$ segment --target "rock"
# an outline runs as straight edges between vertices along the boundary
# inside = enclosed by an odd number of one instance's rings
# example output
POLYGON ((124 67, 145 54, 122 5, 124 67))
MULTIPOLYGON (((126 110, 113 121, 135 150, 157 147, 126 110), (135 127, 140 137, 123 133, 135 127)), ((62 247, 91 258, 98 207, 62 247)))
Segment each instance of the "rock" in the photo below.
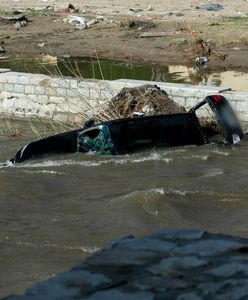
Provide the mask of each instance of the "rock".
POLYGON ((248 299, 248 239, 244 239, 228 236, 212 234, 199 230, 187 230, 165 229, 157 232, 153 235, 138 238, 128 237, 111 243, 100 252, 93 255, 80 265, 69 271, 59 274, 48 280, 36 284, 26 291, 25 295, 19 296, 9 296, 4 300, 72 300, 77 299, 100 300, 160 300, 164 299, 179 300, 196 300, 209 299, 224 300, 228 299, 235 300, 248 299))
POLYGON ((240 251, 243 247, 247 247, 243 244, 235 241, 220 239, 217 240, 213 239, 209 239, 205 240, 197 241, 184 246, 180 247, 175 250, 174 253, 177 254, 189 255, 197 253, 199 256, 203 256, 220 255, 225 253, 228 252, 240 251))
POLYGON ((118 267, 137 266, 141 266, 153 259, 157 256, 158 257, 159 256, 154 248, 154 252, 152 251, 139 250, 137 251, 122 247, 119 246, 114 248, 107 251, 103 251, 96 255, 94 255, 86 260, 84 264, 91 266, 100 266, 111 267, 115 268, 118 267))
POLYGON ((185 240, 196 239, 200 239, 204 236, 205 232, 206 231, 194 229, 164 229, 156 232, 155 232, 154 236, 159 236, 160 238, 173 239, 185 240))
POLYGON ((184 257, 172 257, 166 258, 162 260, 157 264, 147 269, 151 272, 156 275, 159 274, 167 274, 173 271, 175 271, 187 269, 191 269, 200 267, 208 265, 208 261, 204 259, 200 259, 195 256, 188 256, 184 257))
POLYGON ((86 300, 142 300, 152 300, 154 299, 154 295, 152 293, 146 292, 139 292, 131 293, 123 292, 119 290, 115 290, 103 291, 97 292, 90 296, 91 297, 86 298, 86 300))
POLYGON ((208 274, 216 276, 221 277, 227 278, 235 276, 236 274, 240 272, 244 274, 246 276, 248 276, 248 262, 245 261, 241 263, 231 262, 230 263, 219 266, 216 268, 208 270, 207 273, 208 274))
POLYGON ((170 251, 176 247, 176 244, 171 242, 164 241, 160 239, 151 237, 140 237, 142 238, 134 239, 130 239, 122 241, 117 246, 126 247, 130 249, 140 250, 157 251, 165 253, 169 253, 170 251))
POLYGON ((203 298, 199 296, 195 293, 194 292, 190 292, 188 293, 184 293, 179 295, 176 299, 177 300, 203 300, 203 298))

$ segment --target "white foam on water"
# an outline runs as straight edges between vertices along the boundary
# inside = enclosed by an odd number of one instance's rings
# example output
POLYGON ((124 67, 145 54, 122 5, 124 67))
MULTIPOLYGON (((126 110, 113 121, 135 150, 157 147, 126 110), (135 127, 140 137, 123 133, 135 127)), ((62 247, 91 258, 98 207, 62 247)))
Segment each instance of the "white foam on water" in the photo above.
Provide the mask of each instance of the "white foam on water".
POLYGON ((101 248, 95 246, 95 247, 80 246, 80 248, 83 252, 90 253, 94 253, 100 250, 101 248))
MULTIPOLYGON (((156 152, 154 152, 150 154, 149 155, 140 157, 127 155, 123 158, 117 157, 113 159, 111 156, 111 158, 96 160, 84 160, 80 161, 74 160, 48 160, 40 162, 31 162, 15 165, 19 168, 36 168, 53 167, 57 167, 69 165, 69 166, 74 165, 76 165, 84 167, 97 167, 99 166, 108 164, 123 165, 130 163, 141 163, 151 161, 162 161, 166 163, 170 163, 173 159, 172 158, 168 158, 161 155, 156 152)), ((91 158, 93 157, 92 155, 91 158)))
POLYGON ((208 191, 200 190, 194 190, 196 191, 188 190, 183 190, 170 188, 166 190, 165 189, 165 194, 170 195, 177 195, 182 196, 193 195, 197 195, 197 194, 201 195, 201 194, 214 195, 217 193, 208 191))
POLYGON ((241 200, 238 198, 221 198, 223 199, 219 199, 218 201, 226 203, 231 202, 238 202, 241 200))
POLYGON ((221 151, 216 149, 216 150, 213 151, 213 153, 221 156, 228 156, 231 154, 229 152, 221 151))
POLYGON ((204 161, 207 161, 209 159, 209 155, 205 154, 207 155, 193 155, 190 157, 200 159, 204 161))
POLYGON ((43 170, 31 171, 27 170, 25 171, 24 172, 24 173, 31 174, 42 174, 57 175, 67 175, 66 173, 50 170, 43 170))
POLYGON ((224 174, 224 171, 222 169, 214 168, 215 169, 208 170, 202 175, 199 177, 205 177, 207 178, 212 177, 219 176, 224 174))

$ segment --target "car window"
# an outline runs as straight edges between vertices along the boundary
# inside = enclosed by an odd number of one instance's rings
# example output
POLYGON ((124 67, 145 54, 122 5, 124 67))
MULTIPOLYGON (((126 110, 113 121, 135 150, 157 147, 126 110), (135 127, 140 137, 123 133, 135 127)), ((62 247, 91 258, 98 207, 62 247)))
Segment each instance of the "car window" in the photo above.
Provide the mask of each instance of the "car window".
POLYGON ((99 125, 99 126, 92 128, 84 130, 78 134, 78 151, 81 152, 92 152, 100 154, 114 154, 115 150, 114 147, 113 142, 109 133, 108 127, 105 125, 99 125))

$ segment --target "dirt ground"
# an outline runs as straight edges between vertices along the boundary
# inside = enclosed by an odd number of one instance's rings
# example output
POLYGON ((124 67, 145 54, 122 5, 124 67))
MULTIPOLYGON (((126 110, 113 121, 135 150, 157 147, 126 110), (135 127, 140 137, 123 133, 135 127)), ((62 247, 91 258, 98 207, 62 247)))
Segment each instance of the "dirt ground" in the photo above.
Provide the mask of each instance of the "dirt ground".
POLYGON ((0 39, 2 47, 9 53, 13 52, 20 53, 44 53, 56 56, 67 55, 86 57, 94 57, 143 62, 165 65, 170 64, 180 64, 189 65, 195 63, 195 57, 206 56, 209 60, 208 67, 213 68, 243 68, 248 67, 248 1, 242 0, 218 0, 223 7, 217 11, 209 11, 195 8, 200 4, 209 4, 211 1, 167 0, 117 1, 107 0, 72 0, 71 4, 79 11, 67 11, 69 2, 65 1, 35 0, 1 0, 0 7, 1 15, 9 16, 18 10, 28 18, 27 26, 21 27, 13 20, 8 20, 4 17, 0 22, 0 39), (86 29, 78 29, 64 20, 70 15, 81 16, 89 21, 101 16, 96 24, 91 25, 86 29), (163 35, 155 37, 140 37, 146 33, 153 35, 163 35))

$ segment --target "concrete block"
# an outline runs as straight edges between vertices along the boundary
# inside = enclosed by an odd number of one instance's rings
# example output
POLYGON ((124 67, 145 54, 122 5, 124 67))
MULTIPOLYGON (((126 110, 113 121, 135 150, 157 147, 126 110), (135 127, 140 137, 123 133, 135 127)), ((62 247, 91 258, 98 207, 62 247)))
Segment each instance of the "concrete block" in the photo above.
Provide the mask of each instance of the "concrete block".
POLYGON ((8 83, 17 84, 18 82, 19 76, 7 76, 7 81, 8 83))
POLYGON ((4 86, 4 90, 10 92, 12 92, 14 89, 14 85, 10 83, 5 83, 4 86))
POLYGON ((67 90, 68 89, 64 88, 58 87, 60 88, 56 88, 56 91, 55 89, 57 96, 63 97, 66 97, 67 95, 67 90))
POLYGON ((70 86, 68 82, 64 79, 58 78, 52 78, 51 81, 50 86, 54 88, 69 88, 70 86))
POLYGON ((25 94, 34 94, 34 86, 32 85, 26 85, 25 84, 24 89, 25 94))
POLYGON ((77 96, 84 98, 84 97, 89 98, 90 96, 90 89, 88 88, 82 88, 82 87, 78 89, 79 95, 77 96))
POLYGON ((19 84, 14 84, 14 88, 13 91, 17 93, 24 93, 24 87, 26 86, 19 84))
POLYGON ((44 95, 38 95, 37 98, 37 103, 44 105, 46 105, 49 101, 49 100, 48 96, 44 95))
POLYGON ((74 97, 78 95, 78 90, 72 89, 67 89, 66 92, 67 97, 74 97))
POLYGON ((27 102, 28 101, 29 101, 33 103, 36 103, 37 102, 37 98, 38 96, 31 94, 33 95, 26 95, 27 102))
POLYGON ((66 100, 62 97, 58 97, 53 96, 49 97, 49 102, 57 104, 60 103, 64 103, 65 101, 66 100))
POLYGON ((53 96, 57 95, 56 94, 56 90, 55 89, 51 87, 47 87, 46 90, 46 94, 48 97, 53 96))
POLYGON ((0 72, 0 82, 3 83, 7 83, 7 75, 5 74, 1 74, 0 72))
POLYGON ((89 88, 95 89, 97 82, 98 81, 79 81, 78 84, 78 88, 84 88, 91 89, 89 88))
POLYGON ((29 85, 31 81, 31 77, 32 79, 31 75, 27 76, 19 76, 18 79, 18 84, 27 85, 29 85))
POLYGON ((189 108, 190 108, 197 104, 199 101, 197 98, 193 98, 189 97, 185 100, 185 106, 189 108))
POLYGON ((70 89, 77 89, 78 87, 78 80, 74 79, 69 79, 65 80, 67 84, 70 89))
POLYGON ((239 112, 248 112, 248 104, 247 100, 245 101, 240 101, 236 102, 236 111, 239 112))
POLYGON ((47 90, 43 87, 39 86, 35 86, 35 94, 40 95, 45 95, 46 91, 47 90))

